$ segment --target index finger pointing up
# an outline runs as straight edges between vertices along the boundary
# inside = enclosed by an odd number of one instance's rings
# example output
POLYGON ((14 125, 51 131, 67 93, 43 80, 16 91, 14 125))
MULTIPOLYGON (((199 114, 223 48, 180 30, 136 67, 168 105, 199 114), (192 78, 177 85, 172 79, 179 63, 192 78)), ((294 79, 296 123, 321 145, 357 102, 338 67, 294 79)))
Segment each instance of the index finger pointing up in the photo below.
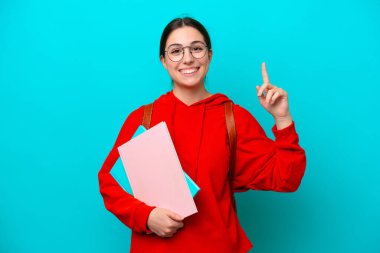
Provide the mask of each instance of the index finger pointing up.
POLYGON ((269 77, 266 69, 266 65, 264 61, 262 64, 262 72, 263 82, 265 83, 269 83, 269 77))

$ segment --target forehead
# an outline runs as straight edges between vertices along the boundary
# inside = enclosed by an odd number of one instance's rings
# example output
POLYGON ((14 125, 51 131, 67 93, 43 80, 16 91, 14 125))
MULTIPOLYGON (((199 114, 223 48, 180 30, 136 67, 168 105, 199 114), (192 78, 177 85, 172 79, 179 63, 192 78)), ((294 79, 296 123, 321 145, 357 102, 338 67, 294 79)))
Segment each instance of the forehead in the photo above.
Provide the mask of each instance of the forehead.
POLYGON ((191 42, 196 41, 200 41, 204 42, 204 39, 202 34, 196 29, 192 27, 186 26, 184 27, 178 28, 171 32, 166 42, 166 46, 168 46, 172 44, 176 44, 189 45, 191 42))

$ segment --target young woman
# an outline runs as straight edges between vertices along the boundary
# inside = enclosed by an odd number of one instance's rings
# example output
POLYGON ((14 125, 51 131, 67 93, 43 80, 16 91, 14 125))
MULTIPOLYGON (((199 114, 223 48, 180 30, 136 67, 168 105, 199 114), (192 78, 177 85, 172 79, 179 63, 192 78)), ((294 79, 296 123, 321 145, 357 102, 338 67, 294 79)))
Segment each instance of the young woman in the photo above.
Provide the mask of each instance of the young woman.
POLYGON ((220 93, 212 94, 205 89, 205 79, 212 57, 211 40, 205 28, 197 21, 191 18, 178 18, 170 22, 163 31, 160 46, 160 60, 172 79, 173 89, 154 101, 151 127, 162 121, 166 122, 182 166, 191 178, 198 184, 201 189, 194 199, 199 212, 185 219, 170 210, 146 205, 123 190, 109 173, 118 158, 117 147, 129 140, 142 121, 144 106, 137 109, 130 114, 123 125, 114 146, 98 174, 100 189, 106 208, 132 230, 131 252, 247 252, 252 246, 241 227, 234 209, 231 194, 249 189, 288 192, 294 191, 299 187, 306 165, 305 151, 298 145, 298 137, 289 109, 287 92, 270 83, 265 64, 262 64, 263 85, 256 87, 259 102, 274 118, 275 124, 272 129, 276 141, 269 139, 255 118, 245 109, 235 104, 233 106, 236 130, 236 157, 233 176, 229 177, 229 168, 230 152, 227 134, 224 104, 231 101, 228 97, 220 93))

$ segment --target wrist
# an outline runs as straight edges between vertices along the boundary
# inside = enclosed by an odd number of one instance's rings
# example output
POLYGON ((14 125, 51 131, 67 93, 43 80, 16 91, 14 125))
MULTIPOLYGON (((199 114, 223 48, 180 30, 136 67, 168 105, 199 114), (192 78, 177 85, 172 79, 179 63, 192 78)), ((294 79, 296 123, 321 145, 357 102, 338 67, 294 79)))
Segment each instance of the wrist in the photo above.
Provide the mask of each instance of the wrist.
POLYGON ((280 130, 285 128, 290 125, 293 121, 292 117, 289 112, 289 114, 288 115, 281 117, 274 117, 277 130, 280 130))

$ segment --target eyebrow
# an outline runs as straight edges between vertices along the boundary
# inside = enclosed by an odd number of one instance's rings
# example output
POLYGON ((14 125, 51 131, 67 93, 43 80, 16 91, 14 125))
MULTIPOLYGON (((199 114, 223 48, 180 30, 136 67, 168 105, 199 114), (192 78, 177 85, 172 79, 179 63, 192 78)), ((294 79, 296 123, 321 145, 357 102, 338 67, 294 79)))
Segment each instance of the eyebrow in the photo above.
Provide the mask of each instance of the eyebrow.
MULTIPOLYGON (((170 45, 169 44, 168 48, 172 46, 182 46, 184 45, 179 43, 175 43, 170 45)), ((191 45, 198 43, 200 43, 207 44, 205 42, 201 41, 194 41, 189 44, 191 45)))

